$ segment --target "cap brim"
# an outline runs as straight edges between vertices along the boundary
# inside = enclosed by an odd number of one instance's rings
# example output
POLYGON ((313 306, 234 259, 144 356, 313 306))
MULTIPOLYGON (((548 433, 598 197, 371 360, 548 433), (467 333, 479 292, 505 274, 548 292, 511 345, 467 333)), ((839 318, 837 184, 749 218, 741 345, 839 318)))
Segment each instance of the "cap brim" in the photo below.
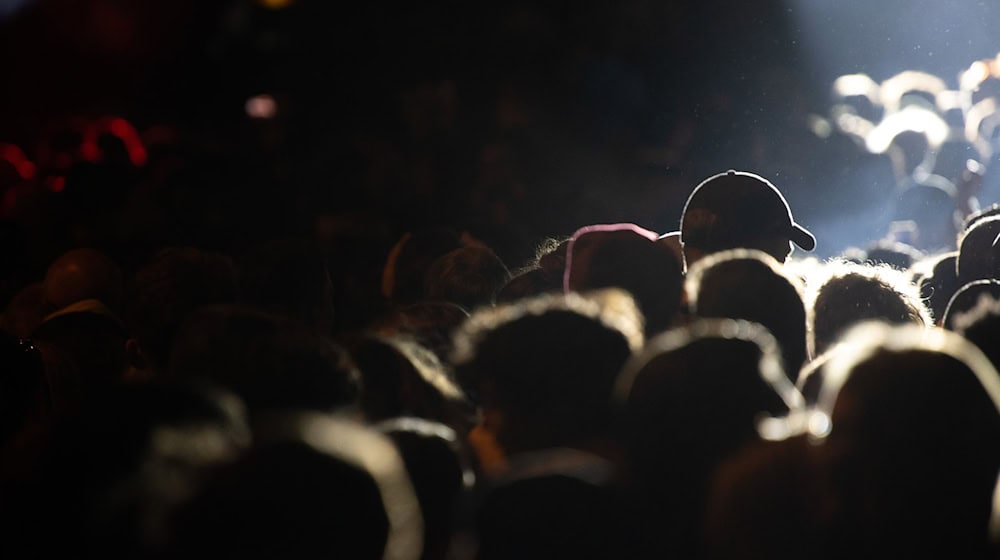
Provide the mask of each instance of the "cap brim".
POLYGON ((803 250, 808 251, 814 250, 816 245, 816 239, 810 232, 801 226, 793 222, 790 234, 790 240, 803 250))

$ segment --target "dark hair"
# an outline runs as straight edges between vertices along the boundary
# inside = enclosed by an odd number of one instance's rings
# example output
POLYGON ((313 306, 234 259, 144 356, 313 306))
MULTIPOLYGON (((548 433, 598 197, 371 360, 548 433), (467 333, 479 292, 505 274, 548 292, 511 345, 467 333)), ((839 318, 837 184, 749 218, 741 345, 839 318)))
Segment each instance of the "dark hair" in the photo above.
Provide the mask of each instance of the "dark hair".
POLYGON ((361 377, 360 407, 368 422, 377 422, 397 417, 408 416, 440 422, 463 434, 469 430, 473 422, 473 409, 457 384, 434 353, 422 347, 414 341, 399 337, 366 337, 351 346, 350 353, 361 377))
POLYGON ((382 287, 383 295, 396 304, 407 304, 419 301, 424 297, 427 272, 433 262, 438 258, 462 246, 458 232, 447 228, 429 228, 404 234, 390 252, 383 270, 382 287))
POLYGON ((770 256, 760 251, 747 249, 736 249, 712 254, 697 262, 688 275, 685 287, 692 313, 698 317, 742 319, 759 323, 768 329, 778 340, 785 370, 793 381, 807 358, 806 312, 799 279, 789 274, 770 256))
POLYGON ((325 415, 290 416, 279 420, 271 434, 235 463, 219 470, 203 490, 179 513, 173 557, 230 557, 285 556, 300 558, 342 557, 364 559, 416 560, 420 556, 422 523, 418 504, 403 464, 390 442, 373 430, 325 415))
POLYGON ((432 301, 445 301, 457 304, 469 310, 494 303, 498 292, 510 278, 510 273, 504 264, 492 250, 481 247, 464 247, 450 252, 434 261, 428 270, 425 282, 425 298, 432 301))
POLYGON ((565 290, 582 291, 604 288, 619 288, 628 291, 634 298, 645 318, 647 336, 669 329, 680 309, 683 278, 679 262, 667 246, 657 242, 655 234, 632 224, 614 224, 584 227, 577 231, 570 242, 565 279, 565 290))
POLYGON ((911 285, 903 273, 887 266, 858 265, 851 263, 833 261, 826 264, 822 273, 809 280, 810 288, 807 298, 810 351, 813 356, 823 353, 844 333, 852 326, 866 320, 880 320, 892 324, 915 323, 921 325, 932 325, 932 319, 919 297, 916 286, 911 285))
POLYGON ((344 351, 328 340, 294 321, 235 306, 209 306, 193 313, 178 333, 169 364, 169 377, 181 380, 197 380, 215 383, 231 390, 244 399, 252 414, 267 410, 298 409, 329 411, 355 403, 358 389, 358 375, 344 351))
POLYGON ((920 296, 926 302, 936 324, 940 324, 944 316, 948 303, 953 295, 961 286, 958 282, 956 270, 958 252, 948 252, 933 258, 932 265, 929 273, 921 278, 919 282, 920 296))
POLYGON ((610 427, 612 386, 619 370, 633 349, 641 345, 641 327, 633 301, 621 291, 604 292, 604 303, 572 294, 561 296, 542 296, 492 310, 486 309, 475 314, 456 335, 456 354, 454 360, 460 382, 475 391, 489 419, 490 410, 504 415, 503 425, 495 435, 500 444, 509 452, 553 446, 579 444, 603 434, 610 427))
POLYGON ((207 252, 188 247, 163 249, 154 256, 151 262, 137 272, 127 305, 126 318, 131 332, 138 341, 143 355, 157 373, 165 370, 173 340, 177 330, 191 312, 204 305, 232 303, 236 301, 237 280, 235 267, 231 259, 221 254, 207 252))

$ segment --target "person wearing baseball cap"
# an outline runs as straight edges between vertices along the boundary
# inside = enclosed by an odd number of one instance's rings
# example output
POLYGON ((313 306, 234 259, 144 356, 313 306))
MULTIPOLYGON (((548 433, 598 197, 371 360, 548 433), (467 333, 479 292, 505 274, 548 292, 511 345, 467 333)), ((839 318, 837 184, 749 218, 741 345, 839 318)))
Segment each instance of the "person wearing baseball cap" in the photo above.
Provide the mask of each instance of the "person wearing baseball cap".
POLYGON ((687 200, 681 220, 681 241, 685 262, 687 267, 708 254, 735 248, 758 249, 772 256, 783 263, 792 252, 791 242, 807 251, 812 251, 816 244, 815 236, 795 222, 785 198, 773 184, 756 174, 731 170, 710 177, 697 186, 687 200))

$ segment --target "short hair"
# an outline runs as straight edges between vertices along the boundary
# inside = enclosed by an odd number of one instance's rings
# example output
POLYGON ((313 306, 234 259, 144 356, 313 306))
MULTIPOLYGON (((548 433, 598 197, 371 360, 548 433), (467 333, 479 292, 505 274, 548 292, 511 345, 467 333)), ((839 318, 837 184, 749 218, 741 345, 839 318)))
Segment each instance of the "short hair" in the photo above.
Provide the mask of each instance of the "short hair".
POLYGON ((950 299, 941 322, 941 326, 949 330, 954 330, 954 322, 957 317, 973 308, 984 298, 1000 298, 1000 280, 985 279, 971 282, 962 286, 950 299))
POLYGON ((959 280, 962 284, 981 279, 1000 279, 1000 246, 997 242, 1000 237, 1000 216, 982 219, 977 222, 960 237, 957 265, 957 273, 959 280))
POLYGON ((854 328, 844 339, 845 351, 833 354, 827 364, 816 414, 823 414, 828 421, 809 421, 813 435, 837 451, 828 455, 834 489, 842 498, 841 521, 846 524, 862 523, 844 536, 843 545, 854 551, 860 545, 869 550, 916 553, 901 547, 916 547, 935 556, 985 545, 992 496, 1000 463, 1000 448, 994 444, 1000 437, 1000 377, 988 360, 973 344, 946 330, 867 323, 854 328), (879 513, 876 518, 855 517, 862 511, 879 513))
POLYGON ((743 448, 760 440, 759 424, 763 420, 786 415, 802 406, 801 398, 782 369, 780 353, 772 335, 761 325, 730 319, 702 319, 655 337, 624 367, 616 386, 616 396, 624 405, 624 440, 631 472, 642 495, 641 503, 662 532, 659 536, 677 557, 689 557, 700 533, 703 511, 711 477, 715 470, 743 448))
POLYGON ((588 297, 576 293, 541 296, 493 309, 483 309, 473 315, 457 333, 453 360, 460 383, 478 398, 484 408, 496 410, 505 415, 504 427, 494 435, 507 451, 574 444, 595 437, 609 428, 612 408, 612 390, 616 376, 632 351, 640 347, 643 341, 641 318, 631 297, 621 290, 604 290, 588 297))
POLYGON ((481 306, 494 305, 497 294, 510 278, 510 273, 502 261, 492 250, 482 247, 464 247, 450 252, 436 259, 428 269, 425 281, 425 299, 432 301, 446 301, 460 305, 470 311, 481 306))
POLYGON ((354 404, 358 393, 358 373, 345 351, 332 342, 303 325, 294 321, 238 306, 209 306, 192 313, 178 332, 168 364, 168 377, 180 381, 208 383, 228 388, 245 400, 251 415, 278 410, 308 410, 331 412, 354 404))
POLYGON ((953 322, 954 331, 961 335, 974 344, 989 358, 994 367, 1000 368, 1000 345, 995 343, 1000 337, 1000 300, 994 297, 983 295, 973 308, 963 313, 958 313, 953 322))
POLYGON ((449 372, 433 352, 419 345, 416 341, 400 336, 390 337, 367 337, 350 347, 351 357, 361 376, 360 407, 368 422, 383 421, 394 417, 411 416, 443 423, 463 433, 471 427, 472 407, 449 372))
POLYGON ((958 252, 944 253, 933 258, 930 263, 930 272, 924 275, 919 281, 920 296, 926 303, 935 322, 939 325, 943 319, 948 303, 953 295, 960 287, 956 271, 958 252))
POLYGON ((780 345, 785 370, 793 381, 807 358, 806 313, 802 295, 803 289, 801 281, 785 271, 773 257, 761 251, 749 249, 734 249, 713 254, 697 262, 688 274, 685 288, 692 313, 698 317, 742 319, 759 323, 771 331, 780 345))
MULTIPOLYGON (((783 261, 791 251, 790 241, 809 252, 815 248, 816 240, 810 232, 793 221, 791 210, 781 192, 770 182, 756 174, 731 170, 705 179, 690 194, 683 209, 680 229, 683 248, 691 247, 709 253, 738 248, 749 248, 762 250, 783 261), (786 242, 780 247, 771 245, 774 238, 786 242)), ((685 250, 685 260, 689 266, 693 263, 685 250)))
POLYGON ((547 293, 562 292, 567 253, 570 242, 568 238, 563 240, 547 239, 540 244, 536 250, 536 254, 526 266, 515 272, 513 276, 497 294, 497 302, 510 302, 547 293))
POLYGON ((810 354, 815 356, 823 353, 844 333, 852 326, 866 320, 879 320, 892 324, 913 323, 926 326, 933 324, 930 314, 920 299, 917 287, 908 281, 905 274, 888 266, 861 265, 839 261, 831 261, 825 265, 817 278, 810 278, 806 299, 810 354))
POLYGON ((177 515, 176 551, 180 557, 283 555, 305 558, 336 556, 363 559, 415 560, 421 556, 423 522, 419 504, 403 462, 390 440, 376 431, 341 418, 313 413, 281 416, 273 422, 265 437, 258 438, 254 448, 231 464, 217 470, 200 491, 177 515))
POLYGON ((567 257, 564 285, 566 291, 581 291, 604 288, 621 288, 631 293, 645 317, 647 334, 653 334, 669 328, 680 309, 683 277, 680 265, 671 250, 665 245, 658 242, 656 234, 633 224, 616 224, 587 226, 576 231, 570 241, 567 257))

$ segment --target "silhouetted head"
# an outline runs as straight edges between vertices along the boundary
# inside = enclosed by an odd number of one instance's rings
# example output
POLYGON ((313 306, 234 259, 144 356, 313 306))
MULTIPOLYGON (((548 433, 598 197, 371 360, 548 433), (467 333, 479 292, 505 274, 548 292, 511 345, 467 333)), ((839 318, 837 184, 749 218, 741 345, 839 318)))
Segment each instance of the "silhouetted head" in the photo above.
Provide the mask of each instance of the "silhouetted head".
POLYGON ((85 406, 78 415, 55 423, 42 451, 33 461, 28 479, 18 481, 18 491, 4 495, 5 514, 17 510, 16 526, 4 526, 4 537, 24 542, 10 550, 34 550, 43 557, 63 556, 72 549, 107 558, 157 557, 164 552, 169 534, 169 516, 198 489, 206 468, 232 459, 249 445, 250 436, 240 401, 226 393, 183 386, 148 384, 121 385, 100 395, 85 406))
POLYGON ((417 559, 421 555, 423 527, 420 508, 403 463, 390 441, 375 431, 350 422, 325 415, 311 414, 277 419, 249 453, 219 471, 179 515, 173 557, 264 557, 388 559, 398 560, 417 559))
POLYGON ((804 404, 782 369, 780 355, 774 338, 760 325, 728 319, 697 321, 654 338, 625 366, 616 385, 616 394, 625 407, 624 438, 632 481, 641 501, 650 509, 640 522, 662 542, 663 553, 672 552, 678 557, 689 557, 700 541, 702 516, 710 479, 717 468, 735 453, 759 440, 758 423, 767 418, 785 415, 804 404))
POLYGON ((401 416, 416 417, 443 423, 464 435, 473 423, 473 408, 457 384, 435 354, 414 341, 399 337, 368 337, 351 346, 351 356, 361 376, 360 407, 368 422, 377 422, 401 416))
POLYGON ((510 278, 510 274, 506 266, 492 250, 482 247, 464 247, 450 252, 436 259, 428 269, 425 281, 425 299, 432 301, 444 301, 457 304, 470 311, 478 307, 494 305, 497 294, 510 278))
POLYGON ((923 276, 919 281, 920 297, 926 302, 936 324, 941 324, 948 303, 953 295, 960 287, 956 272, 958 252, 949 252, 933 257, 929 265, 930 272, 923 276))
POLYGON ((877 320, 892 324, 913 324, 928 326, 933 324, 931 317, 920 299, 917 287, 910 283, 903 272, 884 266, 867 266, 835 261, 826 264, 820 275, 809 280, 809 290, 807 296, 810 354, 816 356, 824 352, 843 334, 851 327, 866 320, 877 320))
POLYGON ((113 311, 119 311, 122 298, 123 282, 121 272, 116 264, 104 254, 94 249, 85 248, 70 251, 57 258, 48 268, 43 284, 43 295, 47 312, 53 312, 85 300, 98 300, 113 311))
POLYGON ((749 443, 758 440, 757 421, 770 416, 782 416, 803 405, 801 397, 783 370, 778 346, 773 336, 761 325, 733 319, 700 319, 687 326, 670 331, 650 340, 646 347, 625 366, 616 384, 616 394, 626 407, 630 454, 638 472, 655 477, 664 468, 676 468, 684 472, 692 465, 715 467, 724 458, 749 443))
POLYGON ((703 256, 720 251, 739 248, 761 250, 782 263, 792 252, 792 243, 807 251, 814 250, 816 242, 814 236, 804 228, 793 221, 790 209, 784 197, 776 187, 765 179, 753 173, 730 171, 710 177, 697 186, 686 201, 681 221, 681 237, 686 265, 690 267, 703 256))
POLYGON ((698 317, 742 319, 759 323, 768 329, 778 341, 783 358, 784 370, 794 379, 807 357, 806 314, 802 293, 802 281, 783 270, 781 265, 768 255, 758 250, 736 249, 715 254, 701 260, 689 272, 685 287, 691 312, 698 317))
POLYGON ((985 545, 992 497, 1000 461, 1000 377, 980 351, 960 337, 945 330, 865 324, 854 329, 844 340, 845 351, 834 354, 827 364, 817 409, 828 421, 810 421, 814 436, 825 437, 824 454, 830 474, 831 493, 839 497, 834 517, 838 548, 902 555, 977 557, 985 545))
POLYGON ((497 295, 497 301, 507 303, 530 297, 563 291, 567 252, 570 240, 559 241, 555 239, 548 239, 539 246, 534 257, 527 266, 515 272, 513 277, 507 282, 497 295))
POLYGON ((1000 346, 996 343, 1000 338, 1000 299, 983 294, 978 300, 975 306, 967 311, 956 314, 951 323, 952 329, 977 346, 991 362, 995 368, 1000 367, 1000 346))
POLYGON ((178 380, 211 382, 231 390, 244 399, 252 415, 278 410, 301 410, 332 411, 355 403, 358 390, 358 375, 344 351, 330 341, 298 323, 241 307, 229 306, 209 306, 192 313, 178 332, 169 362, 168 377, 178 380))
POLYGON ((918 227, 914 244, 917 249, 928 251, 950 250, 954 248, 954 241, 956 233, 956 227, 954 215, 956 207, 955 197, 956 193, 954 185, 945 179, 934 175, 928 175, 904 183, 902 191, 898 194, 893 219, 897 221, 911 221, 918 227))
POLYGON ((957 264, 957 273, 960 283, 965 284, 976 280, 987 279, 1000 279, 1000 231, 1000 217, 985 218, 977 222, 966 231, 959 241, 959 252, 957 264))
POLYGON ((446 559, 453 529, 457 506, 462 495, 470 489, 475 479, 460 437, 446 425, 418 418, 396 418, 381 422, 374 427, 392 440, 402 458, 419 501, 424 522, 424 560, 446 559))
POLYGON ((963 285, 950 300, 943 316, 941 326, 949 330, 955 330, 955 321, 958 317, 974 308, 984 299, 995 299, 1000 298, 1000 280, 979 280, 963 285))
POLYGON ((642 344, 642 330, 640 317, 631 298, 619 290, 607 290, 590 297, 574 294, 545 296, 475 313, 457 334, 454 362, 460 382, 477 398, 483 409, 485 426, 508 453, 558 446, 584 445, 605 435, 611 424, 611 391, 618 372, 632 351, 642 344))
POLYGON ((445 228, 431 228, 404 234, 391 251, 384 266, 382 281, 382 292, 385 297, 396 304, 414 303, 423 299, 427 272, 432 262, 451 251, 462 247, 459 232, 445 228))
POLYGON ((968 215, 963 221, 962 227, 959 236, 963 235, 967 232, 979 222, 986 219, 1000 216, 1000 203, 994 203, 973 213, 968 215))
POLYGON ((564 282, 565 291, 583 291, 605 288, 621 288, 632 294, 646 319, 646 334, 653 334, 669 328, 679 311, 681 303, 682 275, 681 269, 669 248, 657 242, 656 234, 631 224, 588 226, 577 231, 570 240, 564 282))

